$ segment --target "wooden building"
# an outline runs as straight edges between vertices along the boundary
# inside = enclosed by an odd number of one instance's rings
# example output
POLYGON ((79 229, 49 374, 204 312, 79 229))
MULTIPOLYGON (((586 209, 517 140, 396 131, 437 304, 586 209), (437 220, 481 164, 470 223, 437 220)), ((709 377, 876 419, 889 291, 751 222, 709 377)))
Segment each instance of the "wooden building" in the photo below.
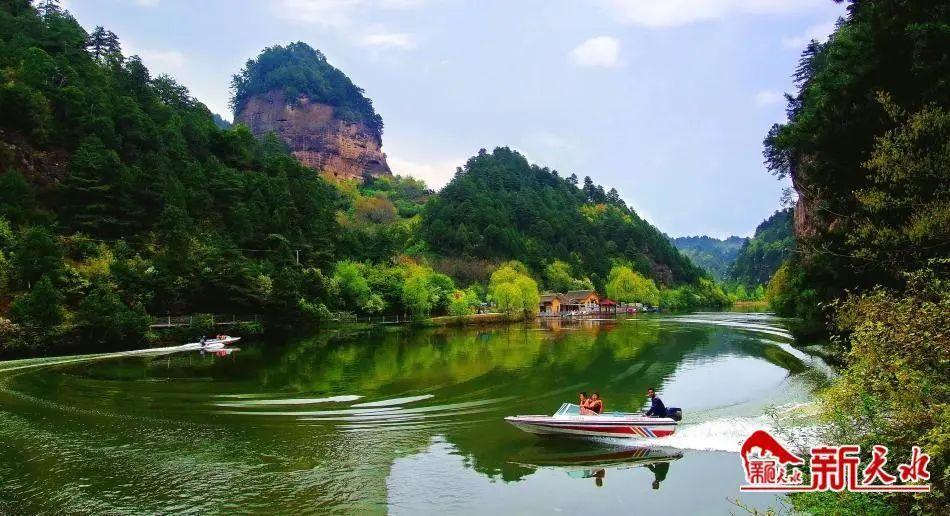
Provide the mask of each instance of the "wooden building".
POLYGON ((540 295, 540 313, 545 314, 553 314, 561 312, 565 299, 563 294, 557 293, 548 293, 540 295))
POLYGON ((586 312, 593 312, 599 310, 599 305, 600 299, 596 292, 592 290, 578 290, 574 291, 570 291, 565 294, 559 293, 545 293, 540 296, 539 310, 542 315, 549 315, 563 313, 586 312))

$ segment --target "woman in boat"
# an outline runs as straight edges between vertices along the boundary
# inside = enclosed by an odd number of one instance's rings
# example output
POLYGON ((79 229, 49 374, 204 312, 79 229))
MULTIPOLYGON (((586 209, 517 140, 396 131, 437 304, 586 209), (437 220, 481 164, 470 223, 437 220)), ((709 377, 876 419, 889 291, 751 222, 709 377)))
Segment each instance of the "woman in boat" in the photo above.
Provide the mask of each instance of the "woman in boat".
POLYGON ((600 415, 604 409, 603 402, 600 398, 598 393, 592 393, 591 395, 581 407, 581 415, 600 415))
POLYGON ((597 392, 591 394, 591 399, 588 404, 588 408, 592 411, 599 415, 603 413, 604 409, 604 403, 597 392))

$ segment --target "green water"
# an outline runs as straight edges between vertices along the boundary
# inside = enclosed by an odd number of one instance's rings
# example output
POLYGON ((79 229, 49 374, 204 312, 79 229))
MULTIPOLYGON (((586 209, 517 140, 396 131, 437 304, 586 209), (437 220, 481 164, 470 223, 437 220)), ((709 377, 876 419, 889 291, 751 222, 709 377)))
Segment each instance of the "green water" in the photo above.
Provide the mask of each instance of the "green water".
POLYGON ((0 513, 280 513, 513 514, 633 511, 644 513, 737 513, 731 499, 762 508, 781 504, 780 498, 739 494, 742 473, 736 449, 751 430, 772 424, 764 412, 797 413, 828 373, 825 364, 789 346, 794 342, 780 321, 764 314, 715 313, 508 327, 425 330, 393 329, 346 335, 323 334, 281 345, 249 345, 227 357, 163 351, 140 355, 106 355, 0 363, 0 513), (685 418, 675 437, 634 443, 538 439, 503 422, 504 415, 552 412, 579 390, 599 391, 609 410, 640 410, 649 386, 656 386, 667 405, 683 407, 685 418))

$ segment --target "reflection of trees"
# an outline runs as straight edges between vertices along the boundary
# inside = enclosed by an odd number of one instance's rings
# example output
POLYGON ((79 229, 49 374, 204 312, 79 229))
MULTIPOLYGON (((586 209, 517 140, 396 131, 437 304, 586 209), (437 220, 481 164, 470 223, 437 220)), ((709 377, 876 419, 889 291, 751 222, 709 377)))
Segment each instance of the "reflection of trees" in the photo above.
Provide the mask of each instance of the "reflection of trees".
MULTIPOLYGON (((515 481, 526 474, 525 468, 509 461, 511 450, 535 442, 537 438, 511 429, 501 418, 514 413, 550 413, 564 400, 573 400, 577 390, 598 391, 606 401, 607 410, 639 410, 645 402, 645 390, 653 385, 660 388, 684 360, 701 361, 729 354, 758 357, 796 373, 805 366, 778 346, 740 336, 734 330, 690 325, 665 324, 651 319, 606 325, 561 323, 555 331, 517 326, 487 329, 453 328, 419 330, 377 330, 351 335, 323 334, 279 347, 247 349, 229 364, 202 363, 202 372, 217 381, 246 382, 265 392, 293 392, 328 395, 357 394, 376 400, 425 393, 435 396, 418 405, 443 405, 455 402, 512 398, 478 408, 482 412, 462 414, 444 410, 427 414, 427 421, 456 424, 443 430, 430 429, 412 435, 410 450, 425 445, 434 432, 442 432, 477 472, 515 481)), ((390 430, 386 439, 396 439, 398 430, 390 430)), ((184 375, 189 364, 179 363, 184 375)))

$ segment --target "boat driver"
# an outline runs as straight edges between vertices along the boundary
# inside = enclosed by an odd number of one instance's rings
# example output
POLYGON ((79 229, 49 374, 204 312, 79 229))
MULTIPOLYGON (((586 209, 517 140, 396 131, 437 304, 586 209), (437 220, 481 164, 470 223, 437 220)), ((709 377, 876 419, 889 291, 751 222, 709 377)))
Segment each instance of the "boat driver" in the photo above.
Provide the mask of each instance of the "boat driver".
POLYGON ((664 404, 660 398, 656 396, 655 389, 651 387, 647 391, 647 395, 651 402, 651 407, 645 414, 645 416, 652 417, 667 417, 667 410, 664 404))

